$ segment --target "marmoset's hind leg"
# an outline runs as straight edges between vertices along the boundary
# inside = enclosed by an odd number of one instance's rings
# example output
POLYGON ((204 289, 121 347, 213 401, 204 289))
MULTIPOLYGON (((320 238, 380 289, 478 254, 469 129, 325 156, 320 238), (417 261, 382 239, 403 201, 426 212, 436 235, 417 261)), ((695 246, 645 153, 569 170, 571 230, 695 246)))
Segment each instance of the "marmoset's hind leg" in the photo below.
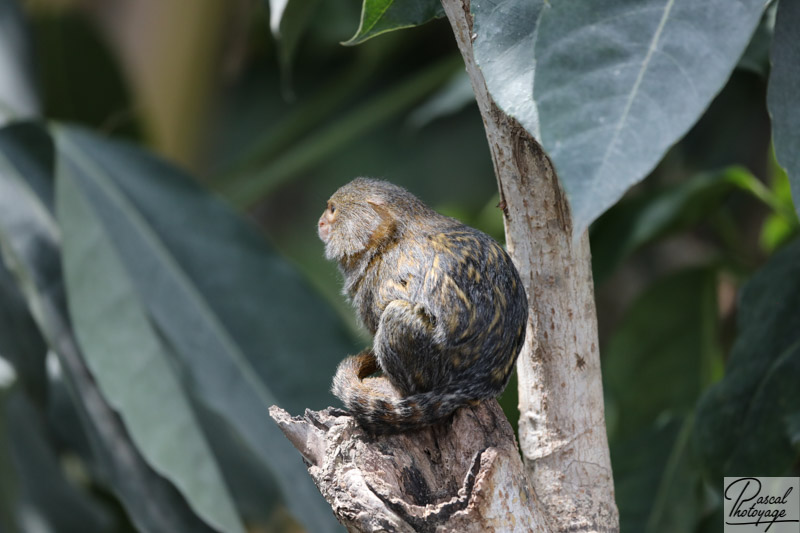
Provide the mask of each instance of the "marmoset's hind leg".
POLYGON ((374 352, 387 378, 404 396, 429 391, 438 387, 443 377, 442 361, 434 342, 435 323, 436 319, 422 305, 402 300, 394 300, 387 305, 382 314, 374 340, 374 352))

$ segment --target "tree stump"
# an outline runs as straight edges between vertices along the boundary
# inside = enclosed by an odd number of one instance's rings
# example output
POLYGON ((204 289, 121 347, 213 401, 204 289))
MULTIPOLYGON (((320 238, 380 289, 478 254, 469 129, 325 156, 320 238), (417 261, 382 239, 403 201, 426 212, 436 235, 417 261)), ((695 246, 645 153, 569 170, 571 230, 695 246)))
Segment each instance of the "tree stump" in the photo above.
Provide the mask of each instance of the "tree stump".
POLYGON ((490 400, 473 407, 460 408, 448 422, 417 431, 393 435, 372 435, 364 431, 350 415, 332 408, 321 411, 306 410, 303 417, 292 417, 285 411, 274 405, 269 413, 290 441, 301 453, 311 476, 337 518, 350 532, 445 532, 450 531, 484 533, 548 531, 535 495, 531 490, 512 429, 496 400, 490 400))

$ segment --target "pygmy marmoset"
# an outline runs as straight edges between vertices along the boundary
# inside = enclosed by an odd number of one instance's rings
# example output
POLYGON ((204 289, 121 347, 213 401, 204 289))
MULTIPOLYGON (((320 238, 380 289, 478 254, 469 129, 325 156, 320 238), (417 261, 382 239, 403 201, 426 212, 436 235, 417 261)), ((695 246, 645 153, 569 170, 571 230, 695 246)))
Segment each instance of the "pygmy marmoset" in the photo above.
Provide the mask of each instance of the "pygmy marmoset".
POLYGON ((325 245, 326 258, 336 260, 344 277, 344 292, 349 296, 366 328, 374 335, 373 347, 342 361, 333 380, 333 391, 364 428, 376 433, 390 433, 420 428, 441 421, 462 406, 498 396, 505 387, 524 340, 527 318, 527 299, 521 280, 508 254, 490 236, 432 210, 405 189, 384 181, 358 178, 335 191, 318 223, 318 233, 325 245), (383 377, 368 377, 380 370, 383 377))

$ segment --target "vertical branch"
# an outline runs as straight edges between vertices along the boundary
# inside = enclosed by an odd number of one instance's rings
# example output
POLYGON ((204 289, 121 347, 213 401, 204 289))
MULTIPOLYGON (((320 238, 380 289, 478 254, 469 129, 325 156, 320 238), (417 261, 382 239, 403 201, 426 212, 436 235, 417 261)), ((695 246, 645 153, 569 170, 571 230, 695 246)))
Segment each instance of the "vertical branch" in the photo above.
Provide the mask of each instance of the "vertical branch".
POLYGON ((497 108, 488 92, 483 75, 475 63, 472 46, 472 23, 469 0, 441 0, 453 29, 470 77, 485 127, 504 208, 508 248, 525 284, 531 308, 527 339, 518 363, 520 408, 520 442, 531 482, 554 531, 618 531, 618 517, 606 434, 590 252, 587 234, 573 241, 570 211, 551 162, 536 141, 517 122, 497 108))

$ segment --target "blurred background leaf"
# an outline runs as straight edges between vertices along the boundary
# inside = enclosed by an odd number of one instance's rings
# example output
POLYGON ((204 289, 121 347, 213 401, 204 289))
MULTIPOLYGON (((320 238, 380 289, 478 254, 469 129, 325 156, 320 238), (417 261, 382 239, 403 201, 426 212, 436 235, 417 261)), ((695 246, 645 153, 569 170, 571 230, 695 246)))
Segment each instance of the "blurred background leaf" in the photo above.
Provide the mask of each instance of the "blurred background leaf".
POLYGON ((702 515, 704 506, 701 474, 689 448, 694 406, 702 392, 720 372, 722 366, 717 304, 717 270, 706 266, 682 270, 655 281, 630 305, 602 353, 603 373, 610 415, 607 419, 621 529, 646 532, 692 531, 702 515))
POLYGON ((87 363, 105 398, 120 416, 138 449, 153 468, 177 487, 197 514, 217 530, 228 532, 243 532, 221 474, 177 377, 173 372, 170 353, 148 321, 145 310, 112 244, 112 237, 106 234, 76 176, 93 170, 78 158, 79 151, 67 148, 59 159, 57 185, 57 213, 63 236, 63 267, 69 299, 70 316, 87 363))
POLYGON ((603 367, 607 392, 613 399, 620 414, 611 438, 622 437, 653 425, 659 417, 690 414, 701 393, 711 382, 715 370, 721 367, 721 349, 718 342, 717 319, 716 272, 709 268, 698 268, 678 272, 655 282, 630 306, 604 351, 603 367))
POLYGON ((637 249, 655 240, 691 228, 714 212, 733 191, 743 191, 762 201, 773 210, 774 228, 765 238, 771 243, 780 240, 797 229, 797 221, 791 209, 791 202, 787 203, 781 196, 781 176, 775 176, 775 191, 770 190, 748 170, 741 167, 731 167, 715 173, 699 175, 691 179, 641 194, 627 196, 592 226, 591 237, 595 251, 593 255, 593 268, 596 281, 601 282, 619 266, 620 262, 637 249))
POLYGON ((777 206, 767 217, 764 221, 760 236, 760 243, 763 249, 768 252, 773 252, 778 248, 787 243, 797 234, 800 227, 792 199, 791 186, 786 171, 782 169, 775 159, 773 150, 769 166, 769 187, 772 200, 769 204, 777 206))
POLYGON ((695 427, 694 442, 702 457, 710 479, 717 480, 724 476, 779 476, 788 474, 800 455, 793 423, 800 411, 800 389, 797 385, 800 374, 800 240, 796 239, 774 255, 763 269, 756 273, 742 289, 738 319, 739 335, 732 349, 723 380, 706 392, 698 406, 697 422, 695 427))
POLYGON ((700 475, 692 461, 688 445, 691 432, 691 418, 667 414, 636 432, 611 443, 611 453, 615 478, 615 492, 620 515, 620 530, 648 533, 663 532, 692 532, 702 516, 704 496, 700 475))
POLYGON ((30 141, 46 139, 46 133, 15 135, 18 130, 39 127, 31 124, 20 124, 0 129, 0 247, 4 263, 14 275, 39 328, 50 346, 58 355, 70 393, 79 414, 83 430, 88 434, 99 477, 123 502, 133 522, 143 530, 170 532, 208 530, 191 511, 176 490, 147 466, 130 440, 121 423, 105 401, 89 373, 70 327, 60 267, 60 232, 50 208, 36 193, 43 190, 50 199, 53 168, 48 165, 54 157, 37 157, 43 146, 30 141))

